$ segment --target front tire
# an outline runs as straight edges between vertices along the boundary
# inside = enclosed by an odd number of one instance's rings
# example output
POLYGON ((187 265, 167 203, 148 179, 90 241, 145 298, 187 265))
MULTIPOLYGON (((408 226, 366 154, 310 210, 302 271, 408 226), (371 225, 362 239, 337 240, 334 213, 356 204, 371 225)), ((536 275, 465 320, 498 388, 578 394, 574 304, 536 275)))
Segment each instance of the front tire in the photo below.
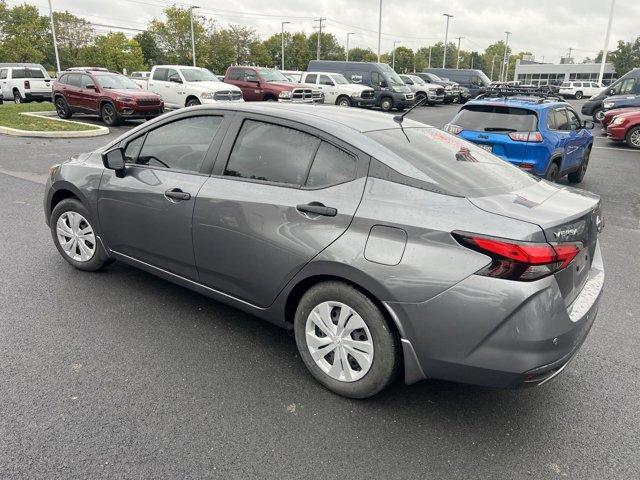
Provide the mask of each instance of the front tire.
POLYGON ((68 198, 57 204, 52 213, 50 221, 51 233, 56 247, 63 258, 75 268, 85 271, 97 271, 113 261, 108 256, 97 239, 97 234, 93 226, 93 222, 87 210, 78 199, 68 198))
POLYGON ((202 103, 196 98, 189 98, 186 103, 186 107, 190 107, 199 105, 202 103))
POLYGON ((301 298, 296 311, 294 323, 296 343, 301 357, 307 368, 317 381, 330 390, 340 395, 352 398, 365 398, 373 396, 388 386, 395 378, 399 369, 400 348, 398 339, 380 310, 369 297, 348 284, 336 281, 330 281, 318 284, 310 288, 301 298))
POLYGON ((625 138, 627 145, 632 148, 636 149, 640 149, 640 126, 636 126, 628 131, 625 138))
POLYGON ((583 97, 583 92, 581 91, 577 91, 575 94, 575 99, 578 100, 582 99, 583 97))
POLYGON ((380 107, 382 111, 387 112, 391 111, 394 107, 394 103, 392 98, 388 97, 383 97, 380 102, 380 107))
POLYGON ((120 119, 118 116, 114 106, 110 103, 104 103, 101 108, 101 117, 104 123, 110 126, 116 126, 120 123, 120 119))
POLYGON ((352 106, 352 102, 351 101, 348 97, 344 96, 342 96, 338 98, 336 102, 336 105, 344 107, 350 107, 352 106))

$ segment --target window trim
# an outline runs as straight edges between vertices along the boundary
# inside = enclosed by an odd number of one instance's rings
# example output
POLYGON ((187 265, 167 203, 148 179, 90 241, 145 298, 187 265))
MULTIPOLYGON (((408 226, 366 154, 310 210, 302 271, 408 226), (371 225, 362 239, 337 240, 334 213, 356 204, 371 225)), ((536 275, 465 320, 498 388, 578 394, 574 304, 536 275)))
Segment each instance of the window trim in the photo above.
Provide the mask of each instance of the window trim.
POLYGON ((358 168, 359 160, 358 156, 352 154, 348 152, 344 149, 332 143, 322 139, 320 141, 317 147, 312 160, 310 163, 304 182, 300 189, 306 191, 311 191, 320 190, 333 187, 347 183, 353 182, 359 178, 358 173, 358 168), (354 177, 348 180, 343 181, 315 187, 310 186, 306 185, 308 181, 311 170, 316 160, 317 155, 323 142, 341 151, 355 160, 356 164, 356 169, 354 177))

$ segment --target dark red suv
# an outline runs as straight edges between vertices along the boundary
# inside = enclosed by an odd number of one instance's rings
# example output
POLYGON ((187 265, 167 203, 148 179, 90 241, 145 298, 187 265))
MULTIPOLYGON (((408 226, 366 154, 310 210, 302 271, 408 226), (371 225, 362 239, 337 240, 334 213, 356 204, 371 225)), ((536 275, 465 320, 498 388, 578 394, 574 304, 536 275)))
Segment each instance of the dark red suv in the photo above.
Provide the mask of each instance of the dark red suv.
POLYGON ((142 118, 149 119, 162 114, 164 110, 164 102, 159 95, 143 90, 135 83, 124 75, 103 70, 75 70, 63 72, 53 84, 53 99, 59 118, 68 119, 75 113, 98 114, 107 125, 116 125, 126 119, 142 118))

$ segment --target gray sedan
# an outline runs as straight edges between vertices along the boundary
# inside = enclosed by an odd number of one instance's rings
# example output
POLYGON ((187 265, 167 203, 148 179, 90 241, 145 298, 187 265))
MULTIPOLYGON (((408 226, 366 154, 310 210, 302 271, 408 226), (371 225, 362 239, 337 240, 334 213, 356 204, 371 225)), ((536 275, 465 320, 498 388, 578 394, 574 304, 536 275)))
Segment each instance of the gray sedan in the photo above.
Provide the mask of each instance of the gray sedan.
POLYGON ((79 155, 51 168, 43 206, 56 248, 65 260, 80 270, 97 271, 117 259, 294 331, 301 358, 312 375, 323 385, 339 394, 355 398, 371 397, 401 375, 407 383, 436 378, 502 388, 545 383, 562 371, 584 341, 596 316, 605 275, 597 236, 604 224, 598 196, 535 178, 466 141, 423 124, 381 113, 326 106, 271 104, 237 104, 193 107, 167 114, 133 129, 98 151, 79 155))

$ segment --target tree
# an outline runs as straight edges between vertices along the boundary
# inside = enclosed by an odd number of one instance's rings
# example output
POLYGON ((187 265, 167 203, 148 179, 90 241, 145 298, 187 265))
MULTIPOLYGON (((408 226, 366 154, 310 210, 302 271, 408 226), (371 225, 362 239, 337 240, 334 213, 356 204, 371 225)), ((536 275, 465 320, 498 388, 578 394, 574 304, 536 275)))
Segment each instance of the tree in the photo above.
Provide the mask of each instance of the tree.
POLYGON ((296 32, 291 37, 291 42, 284 47, 286 48, 285 57, 286 65, 287 69, 298 70, 306 70, 310 60, 315 58, 315 48, 310 50, 307 36, 302 32, 296 32))
MULTIPOLYGON (((505 51, 505 42, 502 40, 488 46, 482 56, 485 67, 484 72, 491 80, 498 80, 500 73, 505 51)), ((512 52, 510 46, 507 51, 509 56, 512 52)))
POLYGON ((159 64, 165 64, 164 53, 159 47, 153 34, 148 31, 144 31, 135 36, 133 39, 137 41, 141 48, 144 61, 148 67, 159 64))
POLYGON ((358 47, 356 47, 349 50, 349 61, 366 62, 377 62, 377 55, 369 48, 366 49, 358 47))
MULTIPOLYGON (((3 1, 0 10, 0 57, 6 62, 25 62, 42 63, 46 58, 49 50, 53 51, 52 38, 50 32, 49 23, 46 17, 40 15, 37 7, 24 4, 9 9, 3 1)), ((53 64, 46 64, 45 67, 52 68, 53 64)))
POLYGON ((240 25, 229 25, 228 32, 229 37, 235 48, 235 53, 236 57, 235 62, 239 64, 251 63, 251 45, 260 41, 254 29, 249 27, 244 27, 240 25))
POLYGON ((640 66, 640 37, 633 42, 618 41, 617 49, 609 53, 608 59, 614 66, 617 76, 620 77, 628 72, 632 69, 640 66))
MULTIPOLYGON (((396 47, 395 56, 395 71, 401 73, 414 72, 414 65, 415 53, 410 49, 403 46, 396 47)), ((387 63, 391 66, 393 63, 393 51, 381 56, 381 62, 387 63)))
POLYGON ((236 53, 234 44, 228 30, 222 29, 218 29, 210 35, 207 42, 210 50, 210 54, 207 61, 204 65, 217 74, 224 74, 229 66, 236 62, 236 53))
POLYGON ((116 71, 121 72, 126 69, 128 72, 144 69, 144 61, 141 48, 137 41, 133 39, 129 40, 123 33, 117 32, 96 37, 94 45, 88 47, 82 50, 80 57, 83 63, 87 65, 98 65, 116 71))
MULTIPOLYGON (((179 64, 192 64, 191 25, 189 9, 172 6, 164 9, 163 14, 166 19, 165 21, 154 19, 150 23, 147 31, 152 35, 157 46, 163 53, 165 62, 179 64)), ((196 48, 196 58, 199 63, 206 64, 210 53, 208 31, 212 28, 212 24, 203 17, 193 13, 193 25, 196 48)))
MULTIPOLYGON (((94 32, 89 22, 72 14, 67 11, 62 12, 54 12, 54 18, 59 55, 62 69, 80 65, 80 59, 81 51, 93 43, 94 32)), ((45 62, 55 66, 55 56, 53 48, 48 50, 45 62)))
POLYGON ((249 60, 251 64, 270 67, 274 66, 273 58, 269 54, 268 50, 264 44, 258 41, 255 41, 249 46, 250 54, 249 60))
MULTIPOLYGON (((321 36, 320 60, 345 60, 345 50, 338 42, 334 34, 324 32, 321 36)), ((313 32, 307 39, 309 50, 314 53, 313 58, 316 58, 318 36, 318 32, 313 32)))

